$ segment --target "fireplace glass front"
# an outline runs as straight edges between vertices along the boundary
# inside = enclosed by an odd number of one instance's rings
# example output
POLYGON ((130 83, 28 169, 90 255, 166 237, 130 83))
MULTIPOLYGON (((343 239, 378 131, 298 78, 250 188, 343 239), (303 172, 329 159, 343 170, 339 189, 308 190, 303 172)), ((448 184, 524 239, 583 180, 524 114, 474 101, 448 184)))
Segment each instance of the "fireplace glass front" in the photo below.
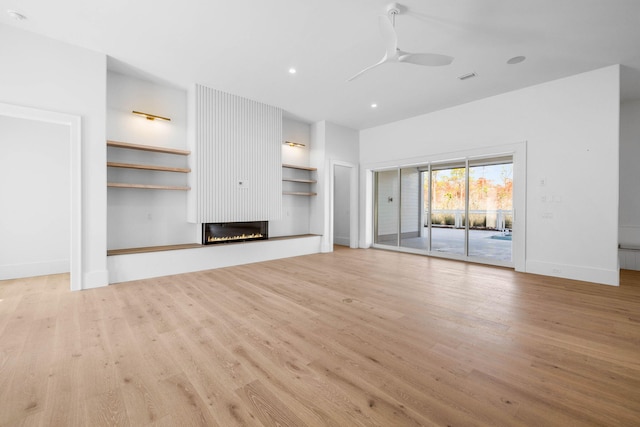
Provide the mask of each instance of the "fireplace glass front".
POLYGON ((206 223, 202 224, 202 240, 203 245, 234 242, 256 240, 264 240, 268 239, 268 221, 254 221, 252 222, 237 222, 215 223, 206 223))

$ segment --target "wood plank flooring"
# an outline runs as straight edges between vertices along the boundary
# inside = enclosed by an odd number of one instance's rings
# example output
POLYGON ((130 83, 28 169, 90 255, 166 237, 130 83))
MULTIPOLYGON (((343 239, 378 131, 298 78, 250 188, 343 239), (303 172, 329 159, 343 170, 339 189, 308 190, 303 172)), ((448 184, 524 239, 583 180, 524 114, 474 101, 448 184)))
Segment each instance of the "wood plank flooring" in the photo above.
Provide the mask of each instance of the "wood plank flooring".
POLYGON ((640 426, 640 272, 623 271, 620 288, 524 274, 505 269, 385 251, 338 248, 336 252, 139 281, 74 293, 68 291, 68 276, 60 275, 0 282, 0 426, 583 426, 640 426))

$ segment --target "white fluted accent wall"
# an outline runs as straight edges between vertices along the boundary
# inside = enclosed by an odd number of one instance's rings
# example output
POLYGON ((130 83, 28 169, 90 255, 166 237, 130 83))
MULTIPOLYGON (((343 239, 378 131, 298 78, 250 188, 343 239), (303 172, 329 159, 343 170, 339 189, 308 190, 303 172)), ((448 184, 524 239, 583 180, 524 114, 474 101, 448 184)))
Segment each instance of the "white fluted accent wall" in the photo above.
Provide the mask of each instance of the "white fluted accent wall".
POLYGON ((282 109, 196 84, 192 94, 191 112, 195 120, 192 138, 192 161, 190 211, 190 220, 196 223, 271 220, 282 219, 282 179, 281 156, 282 132, 282 109))

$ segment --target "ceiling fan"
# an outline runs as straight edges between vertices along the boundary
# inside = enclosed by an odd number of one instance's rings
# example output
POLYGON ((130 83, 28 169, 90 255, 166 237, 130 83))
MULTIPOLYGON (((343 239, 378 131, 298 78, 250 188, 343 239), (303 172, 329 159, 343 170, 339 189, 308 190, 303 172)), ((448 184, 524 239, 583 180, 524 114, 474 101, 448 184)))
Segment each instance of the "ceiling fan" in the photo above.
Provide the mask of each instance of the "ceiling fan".
POLYGON ((347 80, 350 81, 358 77, 367 71, 385 63, 392 62, 402 62, 425 66, 443 66, 451 64, 454 58, 446 55, 431 53, 410 53, 402 51, 398 48, 397 35, 395 31, 395 19, 396 15, 400 14, 401 6, 397 3, 392 3, 387 6, 387 15, 380 15, 379 20, 380 30, 385 43, 386 51, 382 59, 377 63, 367 67, 347 80))

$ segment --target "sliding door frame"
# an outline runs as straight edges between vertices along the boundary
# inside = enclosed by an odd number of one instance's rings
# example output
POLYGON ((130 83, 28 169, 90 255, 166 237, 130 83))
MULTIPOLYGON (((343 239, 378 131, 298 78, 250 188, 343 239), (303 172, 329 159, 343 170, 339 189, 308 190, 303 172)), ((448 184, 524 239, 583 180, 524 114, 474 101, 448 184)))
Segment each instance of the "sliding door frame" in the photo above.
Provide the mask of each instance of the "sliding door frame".
MULTIPOLYGON (((372 181, 365 180, 366 191, 373 195, 372 200, 375 202, 365 206, 362 212, 367 218, 363 219, 363 224, 368 222, 373 226, 364 232, 364 246, 452 259, 513 268, 517 271, 526 271, 526 141, 523 142, 479 149, 467 150, 460 152, 446 153, 403 161, 394 161, 363 165, 362 171, 365 176, 372 176, 375 180, 375 172, 396 169, 400 175, 400 168, 413 167, 428 169, 429 177, 429 185, 428 196, 431 201, 431 164, 461 161, 465 163, 465 177, 467 189, 469 184, 469 163, 476 160, 511 156, 513 161, 513 226, 512 259, 508 262, 486 258, 468 257, 468 236, 465 240, 465 246, 464 255, 448 254, 443 254, 431 251, 431 214, 428 215, 428 239, 427 250, 400 247, 399 240, 397 246, 391 246, 374 243, 373 237, 377 226, 377 219, 374 215, 377 197, 374 191, 376 186, 366 185, 372 181)), ((467 190, 465 207, 465 236, 469 234, 468 207, 469 190, 467 190)), ((401 217, 398 216, 398 239, 400 239, 401 223, 401 217)), ((398 214, 400 214, 401 204, 398 203, 398 214)))

